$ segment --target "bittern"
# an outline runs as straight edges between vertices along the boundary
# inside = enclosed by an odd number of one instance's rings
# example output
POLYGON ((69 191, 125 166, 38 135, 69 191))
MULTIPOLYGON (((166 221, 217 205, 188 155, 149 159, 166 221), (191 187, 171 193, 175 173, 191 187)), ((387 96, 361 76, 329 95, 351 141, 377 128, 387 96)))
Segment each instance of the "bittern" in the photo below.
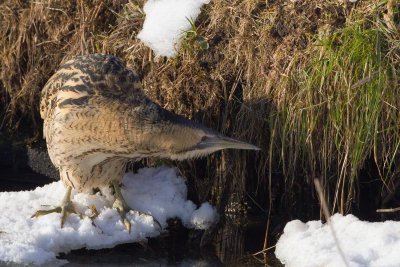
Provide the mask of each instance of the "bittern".
POLYGON ((61 212, 61 228, 64 224, 68 213, 77 212, 70 198, 72 188, 79 192, 90 192, 94 189, 109 185, 114 187, 116 199, 112 206, 119 212, 126 226, 130 231, 130 225, 125 216, 131 209, 125 201, 119 187, 128 162, 150 157, 169 158, 175 160, 182 160, 199 157, 227 148, 258 150, 256 146, 226 137, 211 129, 166 110, 148 98, 142 90, 140 80, 137 74, 119 59, 111 55, 93 54, 77 57, 67 62, 51 77, 42 90, 40 109, 41 116, 44 120, 43 131, 51 161, 59 170, 61 179, 67 190, 60 206, 54 209, 37 211, 33 217, 55 212, 61 212))

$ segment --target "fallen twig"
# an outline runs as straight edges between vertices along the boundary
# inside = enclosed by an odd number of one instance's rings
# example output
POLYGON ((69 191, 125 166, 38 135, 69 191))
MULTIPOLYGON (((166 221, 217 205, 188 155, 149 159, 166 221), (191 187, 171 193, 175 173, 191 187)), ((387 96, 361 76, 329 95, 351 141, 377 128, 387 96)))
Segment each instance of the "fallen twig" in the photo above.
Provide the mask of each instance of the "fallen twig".
POLYGON ((400 211, 400 207, 398 207, 396 208, 381 209, 377 209, 376 212, 393 212, 400 211))
POLYGON ((276 245, 269 247, 253 254, 251 255, 254 256, 255 256, 265 252, 271 249, 276 247, 276 245))

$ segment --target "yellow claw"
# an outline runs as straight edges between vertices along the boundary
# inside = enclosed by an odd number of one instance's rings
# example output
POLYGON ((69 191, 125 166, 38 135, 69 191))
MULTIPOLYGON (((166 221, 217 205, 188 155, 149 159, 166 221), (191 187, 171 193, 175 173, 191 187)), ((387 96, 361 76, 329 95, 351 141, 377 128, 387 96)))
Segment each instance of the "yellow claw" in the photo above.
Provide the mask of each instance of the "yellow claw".
POLYGON ((65 222, 68 214, 74 213, 79 215, 82 220, 82 215, 76 210, 70 198, 71 194, 72 187, 68 186, 67 189, 66 193, 61 203, 61 205, 49 210, 39 210, 34 213, 31 217, 31 218, 35 218, 52 213, 61 213, 61 220, 60 218, 61 224, 61 228, 63 228, 65 222))
POLYGON ((126 228, 127 228, 130 234, 131 229, 131 225, 129 221, 126 217, 126 214, 130 211, 138 212, 140 215, 151 216, 156 224, 158 225, 160 229, 162 229, 161 225, 157 219, 153 216, 149 214, 132 209, 126 202, 123 197, 120 189, 119 184, 117 181, 112 181, 111 183, 114 188, 116 198, 112 206, 112 207, 116 209, 120 215, 126 228))
POLYGON ((99 215, 99 214, 95 206, 96 205, 92 205, 92 207, 87 207, 92 210, 92 214, 88 217, 93 220, 99 215))

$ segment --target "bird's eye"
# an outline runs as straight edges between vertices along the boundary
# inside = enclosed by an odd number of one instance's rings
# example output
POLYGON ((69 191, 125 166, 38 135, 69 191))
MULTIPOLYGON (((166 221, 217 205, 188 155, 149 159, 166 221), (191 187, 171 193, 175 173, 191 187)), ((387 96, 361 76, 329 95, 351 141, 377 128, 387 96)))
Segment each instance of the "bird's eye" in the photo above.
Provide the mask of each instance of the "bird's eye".
POLYGON ((207 138, 207 136, 203 136, 201 139, 201 141, 205 141, 207 138))

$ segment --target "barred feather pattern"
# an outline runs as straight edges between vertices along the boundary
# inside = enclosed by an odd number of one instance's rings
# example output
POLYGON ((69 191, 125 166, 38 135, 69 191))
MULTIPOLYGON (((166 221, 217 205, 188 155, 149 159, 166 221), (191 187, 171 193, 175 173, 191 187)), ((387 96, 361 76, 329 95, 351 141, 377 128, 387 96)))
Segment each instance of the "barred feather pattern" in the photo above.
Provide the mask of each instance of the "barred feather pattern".
POLYGON ((127 132, 132 130, 132 114, 135 109, 143 109, 146 104, 152 103, 142 92, 140 80, 134 71, 126 67, 122 61, 111 55, 94 54, 75 58, 65 63, 49 80, 42 90, 40 108, 41 116, 44 120, 44 132, 50 157, 55 166, 60 169, 60 177, 64 184, 72 187, 79 191, 89 191, 94 188, 107 184, 111 179, 121 180, 128 160, 134 158, 135 147, 130 146, 127 132))

